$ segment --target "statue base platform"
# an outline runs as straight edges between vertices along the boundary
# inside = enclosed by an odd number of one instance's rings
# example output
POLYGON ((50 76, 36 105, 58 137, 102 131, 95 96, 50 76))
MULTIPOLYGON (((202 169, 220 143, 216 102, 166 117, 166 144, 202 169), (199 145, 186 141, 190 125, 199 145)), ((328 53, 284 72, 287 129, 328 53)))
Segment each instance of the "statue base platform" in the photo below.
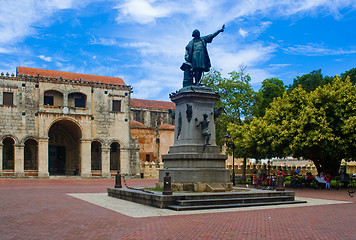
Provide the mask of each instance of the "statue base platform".
POLYGON ((173 192, 174 191, 213 192, 232 191, 232 183, 230 183, 230 171, 226 169, 225 162, 228 157, 220 152, 220 148, 216 145, 215 134, 215 115, 214 104, 219 98, 218 94, 214 92, 209 88, 198 86, 185 87, 170 96, 172 101, 176 104, 175 115, 175 136, 174 145, 170 147, 168 154, 161 156, 164 163, 164 168, 159 171, 159 180, 158 187, 163 186, 163 179, 167 172, 171 178, 173 192), (204 134, 210 133, 209 144, 204 147, 205 141, 204 134), (200 122, 205 121, 204 129, 200 122))
MULTIPOLYGON (((233 185, 231 182, 227 183, 219 183, 215 182, 211 183, 195 182, 190 182, 185 183, 172 183, 171 186, 172 187, 172 191, 177 192, 223 192, 232 191, 233 189, 233 185)), ((163 188, 163 182, 159 182, 157 183, 156 184, 156 188, 163 188)))

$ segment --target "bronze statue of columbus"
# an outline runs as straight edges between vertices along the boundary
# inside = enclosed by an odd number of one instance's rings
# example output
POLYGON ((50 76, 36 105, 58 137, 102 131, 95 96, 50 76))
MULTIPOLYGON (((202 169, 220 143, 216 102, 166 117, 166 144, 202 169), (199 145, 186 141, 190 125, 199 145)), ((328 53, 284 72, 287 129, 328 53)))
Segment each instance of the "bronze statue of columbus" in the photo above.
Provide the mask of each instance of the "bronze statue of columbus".
POLYGON ((186 47, 185 56, 185 63, 181 66, 181 70, 183 70, 184 74, 183 87, 192 85, 196 85, 200 84, 200 82, 203 72, 209 72, 211 65, 210 60, 207 49, 207 43, 211 43, 214 37, 215 37, 221 32, 225 31, 225 25, 223 25, 221 29, 212 34, 206 36, 200 37, 200 33, 198 29, 195 29, 192 34, 193 39, 190 41, 186 47), (195 81, 193 83, 193 77, 195 81))

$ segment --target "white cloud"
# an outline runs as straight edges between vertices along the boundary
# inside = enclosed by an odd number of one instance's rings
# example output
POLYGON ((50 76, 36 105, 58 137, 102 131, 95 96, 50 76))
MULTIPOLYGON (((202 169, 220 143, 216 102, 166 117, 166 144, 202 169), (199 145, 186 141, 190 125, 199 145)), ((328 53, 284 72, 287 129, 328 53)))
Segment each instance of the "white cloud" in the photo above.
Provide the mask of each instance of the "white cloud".
POLYGON ((353 0, 311 0, 295 1, 289 0, 288 4, 282 4, 281 7, 285 14, 285 15, 304 14, 302 15, 310 14, 314 15, 323 14, 328 14, 332 15, 336 18, 342 17, 340 10, 350 5, 354 7, 356 6, 356 2, 353 0))
POLYGON ((354 54, 356 53, 356 49, 347 50, 341 49, 330 49, 321 44, 311 43, 310 43, 306 45, 296 45, 292 47, 288 47, 284 49, 285 52, 289 54, 295 55, 316 56, 324 56, 337 55, 354 54))
POLYGON ((219 46, 214 48, 211 52, 212 58, 213 58, 212 62, 215 68, 225 70, 223 71, 230 72, 239 68, 238 67, 242 65, 252 67, 259 63, 264 62, 268 60, 272 57, 273 52, 276 51, 277 46, 275 45, 263 46, 260 42, 255 44, 241 46, 241 49, 236 52, 229 50, 229 48, 219 46))
POLYGON ((120 42, 112 38, 101 38, 103 37, 98 38, 92 37, 91 41, 90 39, 90 44, 94 45, 113 46, 118 46, 124 48, 136 48, 140 49, 144 48, 148 48, 154 46, 151 43, 142 41, 132 42, 120 42))
POLYGON ((52 60, 52 58, 51 57, 47 57, 43 55, 39 55, 38 57, 43 60, 47 62, 51 62, 52 60))
POLYGON ((13 51, 7 48, 0 47, 0 53, 9 53, 13 51))
POLYGON ((53 14, 57 11, 72 8, 79 8, 89 3, 91 0, 76 1, 72 0, 15 0, 17 1, 9 0, 2 0, 0 3, 0 44, 13 44, 17 41, 25 37, 36 33, 36 27, 41 26, 45 26, 49 24, 53 21, 53 14))
POLYGON ((269 72, 269 71, 265 69, 251 68, 252 69, 248 68, 247 67, 246 72, 250 75, 251 79, 251 83, 252 87, 256 90, 258 90, 261 86, 262 81, 268 78, 271 78, 275 76, 269 72))
POLYGON ((143 24, 154 23, 160 18, 171 17, 179 14, 186 15, 185 20, 194 22, 205 21, 215 24, 219 22, 227 23, 242 17, 247 17, 257 15, 276 17, 277 16, 305 15, 330 14, 337 18, 342 16, 340 10, 348 6, 356 6, 355 0, 301 0, 297 1, 293 0, 266 0, 262 1, 258 0, 239 1, 219 0, 221 1, 209 0, 183 0, 179 1, 159 0, 125 0, 116 6, 118 10, 117 22, 135 22, 143 24))
POLYGON ((98 45, 111 46, 118 45, 118 42, 116 40, 107 38, 103 38, 101 37, 97 39, 98 38, 93 37, 90 41, 90 44, 94 45, 98 45))
POLYGON ((151 0, 130 0, 120 4, 115 8, 119 9, 119 15, 116 20, 119 22, 123 21, 127 18, 142 24, 150 23, 155 22, 155 19, 169 16, 173 9, 174 3, 170 4, 160 2, 154 3, 157 1, 151 0))
POLYGON ((211 23, 218 22, 224 22, 225 17, 220 18, 225 15, 221 15, 215 16, 220 13, 215 11, 221 8, 221 4, 220 1, 210 0, 182 0, 178 1, 166 0, 125 0, 116 6, 116 9, 118 9, 118 15, 116 19, 119 22, 131 22, 133 21, 142 24, 149 24, 154 23, 158 20, 156 19, 172 17, 174 15, 186 15, 185 22, 196 22, 202 20, 202 19, 211 21, 211 23), (212 21, 212 19, 219 19, 219 21, 212 21))
POLYGON ((72 7, 73 1, 74 0, 49 0, 45 1, 41 1, 45 3, 43 4, 48 6, 47 7, 51 9, 51 8, 60 9, 67 9, 72 7))
POLYGON ((286 67, 291 66, 291 64, 269 64, 269 67, 276 69, 278 69, 286 67))
POLYGON ((130 43, 119 43, 120 48, 121 47, 130 48, 139 48, 139 49, 152 47, 155 46, 151 43, 147 42, 132 42, 130 43))
POLYGON ((241 28, 239 29, 239 33, 244 39, 248 34, 249 33, 245 30, 241 28))
MULTIPOLYGON (((129 81, 134 88, 134 97, 155 99, 161 92, 174 91, 180 88, 182 83, 182 73, 179 68, 184 59, 184 48, 191 38, 191 33, 194 28, 200 28, 202 35, 214 32, 225 23, 227 27, 223 37, 219 35, 209 47, 209 52, 213 67, 224 72, 229 72, 238 69, 240 65, 247 65, 253 82, 260 81, 271 76, 270 72, 290 65, 284 63, 271 65, 264 70, 259 66, 274 56, 279 46, 265 42, 255 42, 258 36, 265 32, 275 20, 291 18, 296 19, 309 15, 318 16, 330 15, 336 18, 342 18, 341 10, 347 6, 355 6, 355 0, 243 0, 232 1, 228 0, 182 0, 178 1, 168 0, 122 0, 118 1, 86 0, 77 1, 71 0, 0 0, 0 53, 22 52, 27 49, 35 60, 39 58, 49 62, 65 71, 84 72, 106 75, 116 74, 123 69, 128 71, 123 73, 125 81, 129 81), (80 52, 81 66, 75 66, 75 60, 71 59, 68 64, 58 59, 58 55, 63 55, 67 58, 72 57, 62 53, 49 53, 45 51, 35 54, 31 46, 20 47, 16 45, 28 36, 36 37, 44 41, 47 37, 36 36, 38 29, 45 32, 46 27, 57 21, 61 10, 77 8, 95 2, 110 7, 115 6, 114 12, 118 26, 109 31, 105 28, 95 31, 96 36, 89 40, 92 45, 108 46, 101 53, 95 52, 101 46, 92 46, 87 55, 80 52), (43 55, 37 56, 45 52, 53 58, 43 55), (109 48, 109 56, 103 56, 109 48), (147 91, 147 86, 151 86, 152 91, 147 91), (245 36, 250 41, 246 44, 245 36), (108 69, 107 64, 113 66, 108 69)), ((346 50, 340 49, 332 50, 327 47, 310 44, 311 45, 297 45, 283 49, 286 53, 299 55, 318 56, 329 54, 350 54, 355 53, 354 49, 346 50)), ((74 40, 81 39, 87 36, 73 34, 69 31, 62 36, 74 40)), ((29 61, 30 58, 21 53, 21 61, 29 61)), ((97 26, 93 26, 88 33, 92 35, 97 26)), ((87 15, 96 14, 95 10, 91 10, 87 15)), ((39 68, 43 62, 39 61, 39 68)), ((273 40, 268 39, 273 42, 281 40, 273 40)), ((97 23, 100 28, 102 23, 97 23)))
POLYGON ((311 15, 328 14, 332 15, 336 18, 340 18, 342 15, 340 12, 340 10, 346 7, 351 6, 356 7, 356 2, 353 0, 297 0, 299 1, 291 0, 267 0, 263 1, 257 0, 251 0, 247 1, 239 1, 234 4, 226 15, 231 16, 231 19, 235 19, 241 17, 245 17, 249 16, 258 15, 274 17, 298 15, 302 16, 305 15, 311 15))
POLYGON ((150 79, 142 79, 142 80, 135 82, 133 90, 133 95, 131 95, 135 98, 144 99, 152 99, 153 96, 156 96, 160 94, 162 90, 163 90, 162 85, 159 81, 157 81, 150 79), (149 87, 149 91, 148 89, 149 87))

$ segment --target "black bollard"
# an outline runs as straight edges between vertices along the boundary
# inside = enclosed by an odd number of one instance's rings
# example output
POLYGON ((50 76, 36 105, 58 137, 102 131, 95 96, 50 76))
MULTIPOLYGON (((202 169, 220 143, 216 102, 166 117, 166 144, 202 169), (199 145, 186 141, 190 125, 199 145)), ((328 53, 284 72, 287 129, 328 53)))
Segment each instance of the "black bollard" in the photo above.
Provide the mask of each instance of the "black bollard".
POLYGON ((164 178, 164 182, 163 193, 161 194, 166 195, 172 195, 171 179, 170 175, 169 177, 169 172, 166 172, 166 176, 164 178))
POLYGON ((117 171, 117 173, 115 177, 115 188, 122 188, 121 179, 121 175, 119 171, 117 171))

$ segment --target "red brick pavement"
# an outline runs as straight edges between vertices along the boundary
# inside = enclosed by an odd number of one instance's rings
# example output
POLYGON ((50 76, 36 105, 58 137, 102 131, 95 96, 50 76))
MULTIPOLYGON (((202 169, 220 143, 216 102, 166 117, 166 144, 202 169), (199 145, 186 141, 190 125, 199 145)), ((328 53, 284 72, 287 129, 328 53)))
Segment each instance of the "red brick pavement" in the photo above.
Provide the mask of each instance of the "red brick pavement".
MULTIPOLYGON (((106 192, 106 188, 114 186, 114 180, 100 179, 72 180, 12 179, 0 179, 0 239, 90 239, 231 239, 356 239, 356 197, 350 198, 345 190, 314 190, 308 189, 296 190, 296 196, 305 197, 352 201, 352 203, 302 207, 285 208, 231 212, 157 217, 133 218, 66 195, 66 193, 87 193, 106 192)), ((156 180, 127 180, 129 186, 153 186, 156 180)))

